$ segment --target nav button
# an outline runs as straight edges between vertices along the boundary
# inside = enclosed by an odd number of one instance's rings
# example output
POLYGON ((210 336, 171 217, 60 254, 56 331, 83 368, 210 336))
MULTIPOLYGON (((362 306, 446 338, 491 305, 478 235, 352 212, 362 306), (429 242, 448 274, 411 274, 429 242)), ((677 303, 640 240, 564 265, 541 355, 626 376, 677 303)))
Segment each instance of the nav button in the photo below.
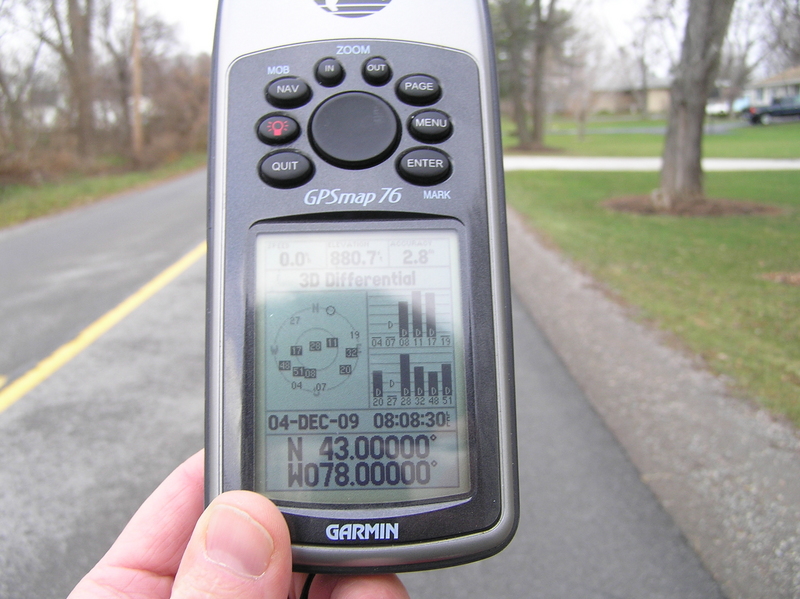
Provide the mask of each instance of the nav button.
POLYGON ((424 186, 435 185, 444 181, 450 176, 452 168, 451 161, 445 153, 433 148, 416 148, 401 155, 397 162, 397 170, 401 177, 411 183, 424 186))
POLYGON ((295 108, 305 105, 311 98, 312 94, 311 89, 307 83, 300 78, 291 76, 277 79, 273 81, 268 85, 265 93, 267 101, 274 106, 281 108, 295 108))
POLYGON ((262 180, 272 187, 285 189, 297 187, 308 181, 314 175, 314 166, 310 160, 298 152, 288 150, 273 153, 266 156, 259 165, 259 173, 262 180))

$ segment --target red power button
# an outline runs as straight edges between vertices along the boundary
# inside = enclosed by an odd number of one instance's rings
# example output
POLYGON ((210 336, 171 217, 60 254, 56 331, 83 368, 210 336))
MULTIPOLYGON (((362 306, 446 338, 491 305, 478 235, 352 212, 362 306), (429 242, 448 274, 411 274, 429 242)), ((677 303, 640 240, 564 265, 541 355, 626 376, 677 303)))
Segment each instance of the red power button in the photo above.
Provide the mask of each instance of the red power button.
POLYGON ((263 142, 270 145, 279 145, 289 143, 295 140, 299 136, 300 128, 297 122, 293 119, 289 117, 281 115, 271 115, 261 120, 257 128, 258 137, 263 142))

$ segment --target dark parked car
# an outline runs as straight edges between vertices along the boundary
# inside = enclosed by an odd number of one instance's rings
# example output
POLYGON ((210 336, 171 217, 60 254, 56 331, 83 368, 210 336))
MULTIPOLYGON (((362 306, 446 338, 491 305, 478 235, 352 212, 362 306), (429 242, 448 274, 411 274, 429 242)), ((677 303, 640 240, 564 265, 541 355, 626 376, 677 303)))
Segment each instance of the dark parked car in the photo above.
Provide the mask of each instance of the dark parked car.
POLYGON ((792 96, 775 99, 770 106, 751 106, 749 109, 749 119, 752 124, 768 124, 776 118, 795 117, 800 119, 800 96, 792 96))

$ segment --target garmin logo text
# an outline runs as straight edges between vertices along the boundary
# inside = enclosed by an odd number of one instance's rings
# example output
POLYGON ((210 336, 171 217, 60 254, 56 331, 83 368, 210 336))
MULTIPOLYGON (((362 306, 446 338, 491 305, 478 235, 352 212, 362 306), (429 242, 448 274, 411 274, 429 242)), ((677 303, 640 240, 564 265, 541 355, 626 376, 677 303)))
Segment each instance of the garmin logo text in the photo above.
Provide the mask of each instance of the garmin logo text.
POLYGON ((315 0, 316 4, 320 6, 325 11, 342 17, 353 18, 368 16, 379 11, 389 4, 392 0, 315 0))
POLYGON ((399 537, 399 523, 355 523, 351 524, 331 524, 326 529, 326 534, 327 538, 333 541, 355 540, 397 540, 399 537))

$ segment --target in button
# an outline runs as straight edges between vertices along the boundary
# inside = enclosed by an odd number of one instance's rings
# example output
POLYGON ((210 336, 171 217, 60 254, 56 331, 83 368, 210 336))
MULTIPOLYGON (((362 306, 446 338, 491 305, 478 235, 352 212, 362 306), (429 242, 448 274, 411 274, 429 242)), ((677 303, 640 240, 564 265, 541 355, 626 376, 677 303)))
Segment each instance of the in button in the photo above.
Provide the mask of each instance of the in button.
POLYGON ((322 85, 328 87, 333 87, 339 85, 344 78, 345 72, 340 62, 333 58, 325 58, 318 63, 315 72, 317 81, 322 85))

